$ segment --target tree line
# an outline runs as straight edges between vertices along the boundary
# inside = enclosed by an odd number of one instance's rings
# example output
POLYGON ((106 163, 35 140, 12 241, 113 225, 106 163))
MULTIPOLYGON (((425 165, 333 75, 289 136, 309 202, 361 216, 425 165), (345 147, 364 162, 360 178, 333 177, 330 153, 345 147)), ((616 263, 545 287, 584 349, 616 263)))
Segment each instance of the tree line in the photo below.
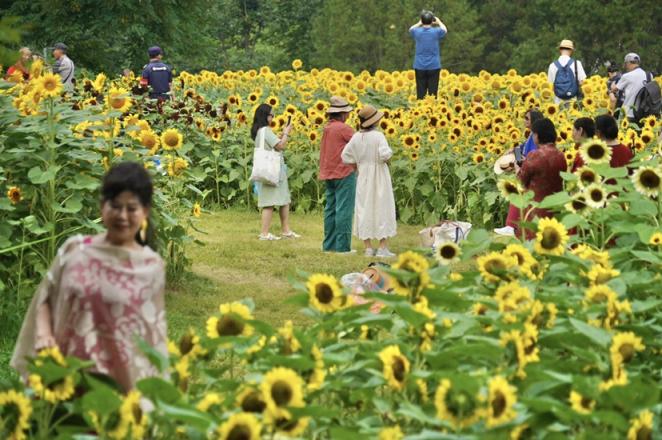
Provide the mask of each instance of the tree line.
POLYGON ((442 65, 454 72, 476 73, 481 70, 502 73, 513 67, 522 73, 543 71, 556 55, 559 41, 565 38, 573 40, 577 48, 576 54, 590 72, 604 72, 604 62, 610 59, 620 64, 626 52, 638 52, 646 68, 660 73, 662 69, 662 2, 651 0, 575 0, 571 2, 556 0, 292 0, 188 0, 0 0, 0 15, 17 18, 23 33, 21 43, 39 52, 59 41, 65 42, 78 66, 94 71, 120 73, 124 68, 139 69, 147 62, 147 46, 159 45, 165 49, 167 60, 179 70, 197 71, 203 69, 218 71, 255 68, 268 64, 273 70, 289 69, 292 59, 301 59, 307 68, 326 67, 351 71, 409 69, 413 59, 413 43, 407 31, 423 8, 429 8, 445 22, 450 30, 442 45, 442 65))

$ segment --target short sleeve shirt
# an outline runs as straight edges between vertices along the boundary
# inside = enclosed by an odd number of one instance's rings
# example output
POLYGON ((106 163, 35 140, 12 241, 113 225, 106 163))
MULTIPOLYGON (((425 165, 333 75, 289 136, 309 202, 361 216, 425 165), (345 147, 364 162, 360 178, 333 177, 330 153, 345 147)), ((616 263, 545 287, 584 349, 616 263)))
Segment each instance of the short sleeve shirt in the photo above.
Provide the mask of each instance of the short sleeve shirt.
POLYGON ((170 84, 172 81, 172 70, 168 65, 160 61, 155 62, 151 62, 144 67, 142 77, 147 80, 148 83, 152 90, 149 96, 161 96, 167 94, 170 90, 170 84))
POLYGON ((624 100, 623 105, 627 110, 627 116, 631 118, 634 117, 634 113, 633 108, 636 97, 640 90, 643 88, 647 78, 646 72, 642 68, 637 68, 627 73, 623 74, 617 84, 617 89, 624 92, 624 100))
POLYGON ((343 150, 345 146, 351 139, 354 134, 354 130, 348 125, 340 121, 332 120, 325 127, 321 142, 320 157, 320 172, 319 176, 320 180, 329 180, 345 178, 354 172, 354 168, 343 163, 341 156, 343 150))
POLYGON ((280 140, 270 127, 266 127, 261 129, 256 137, 255 142, 255 147, 260 148, 261 136, 264 136, 264 148, 267 150, 274 150, 276 146, 280 141, 280 140))
POLYGON ((416 27, 410 30, 410 34, 415 41, 416 48, 413 68, 417 70, 432 70, 441 69, 440 44, 440 40, 444 38, 446 34, 445 30, 439 27, 416 27))

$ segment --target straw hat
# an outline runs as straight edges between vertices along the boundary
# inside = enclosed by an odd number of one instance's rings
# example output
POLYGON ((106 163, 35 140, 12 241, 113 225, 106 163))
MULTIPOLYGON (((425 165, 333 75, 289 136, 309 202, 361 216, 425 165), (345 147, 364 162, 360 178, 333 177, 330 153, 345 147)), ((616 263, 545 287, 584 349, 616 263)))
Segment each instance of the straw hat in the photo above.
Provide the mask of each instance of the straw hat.
POLYGON ((494 170, 495 174, 500 175, 511 170, 513 170, 516 162, 516 156, 512 153, 507 153, 496 160, 494 166, 494 170))
POLYGON ((567 49, 575 51, 574 50, 574 45, 573 41, 565 39, 561 41, 561 42, 559 45, 559 49, 567 49))
POLYGON ((343 113, 350 112, 354 109, 346 100, 341 97, 335 96, 330 97, 330 105, 327 111, 328 114, 335 113, 343 113))
POLYGON ((378 122, 383 118, 384 114, 376 109, 371 105, 365 105, 358 113, 361 123, 361 128, 368 128, 374 125, 378 122))

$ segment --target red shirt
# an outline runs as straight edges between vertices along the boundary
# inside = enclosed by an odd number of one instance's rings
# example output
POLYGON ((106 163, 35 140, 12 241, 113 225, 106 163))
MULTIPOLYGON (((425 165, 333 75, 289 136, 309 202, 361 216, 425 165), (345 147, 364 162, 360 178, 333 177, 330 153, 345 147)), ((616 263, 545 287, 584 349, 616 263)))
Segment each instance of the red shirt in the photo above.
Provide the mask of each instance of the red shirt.
POLYGON ((350 140, 354 134, 354 130, 348 125, 341 121, 335 120, 330 120, 325 127, 322 137, 320 155, 320 170, 319 179, 324 180, 341 179, 347 177, 354 171, 354 167, 344 164, 341 159, 341 154, 345 146, 350 140))
POLYGON ((545 144, 538 147, 538 149, 529 153, 520 170, 518 176, 525 188, 534 192, 534 200, 538 202, 542 201, 545 197, 560 191, 563 189, 563 182, 560 173, 567 170, 567 164, 563 153, 558 150, 554 144, 545 144))
MULTIPOLYGON (((612 154, 610 164, 611 168, 625 166, 629 164, 631 160, 634 156, 630 148, 622 144, 617 144, 619 145, 609 146, 612 150, 612 154)), ((572 169, 573 172, 585 165, 585 164, 579 153, 577 154, 572 169)))
POLYGON ((9 79, 16 71, 20 71, 24 80, 26 81, 29 80, 30 74, 30 72, 23 68, 18 64, 14 64, 16 65, 10 66, 7 70, 6 75, 6 79, 9 79))

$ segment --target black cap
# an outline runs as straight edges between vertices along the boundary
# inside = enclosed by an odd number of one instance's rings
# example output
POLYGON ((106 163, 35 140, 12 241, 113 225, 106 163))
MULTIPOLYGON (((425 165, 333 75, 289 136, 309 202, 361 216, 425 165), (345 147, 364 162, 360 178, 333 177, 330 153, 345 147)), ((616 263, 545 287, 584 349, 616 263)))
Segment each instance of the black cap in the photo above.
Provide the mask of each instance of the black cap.
POLYGON ((159 55, 162 55, 163 53, 162 49, 158 46, 153 46, 148 49, 148 55, 151 57, 155 57, 159 55))
POLYGON ((61 50, 65 52, 69 49, 68 48, 64 43, 58 42, 60 43, 57 43, 53 46, 55 50, 56 49, 61 50))

